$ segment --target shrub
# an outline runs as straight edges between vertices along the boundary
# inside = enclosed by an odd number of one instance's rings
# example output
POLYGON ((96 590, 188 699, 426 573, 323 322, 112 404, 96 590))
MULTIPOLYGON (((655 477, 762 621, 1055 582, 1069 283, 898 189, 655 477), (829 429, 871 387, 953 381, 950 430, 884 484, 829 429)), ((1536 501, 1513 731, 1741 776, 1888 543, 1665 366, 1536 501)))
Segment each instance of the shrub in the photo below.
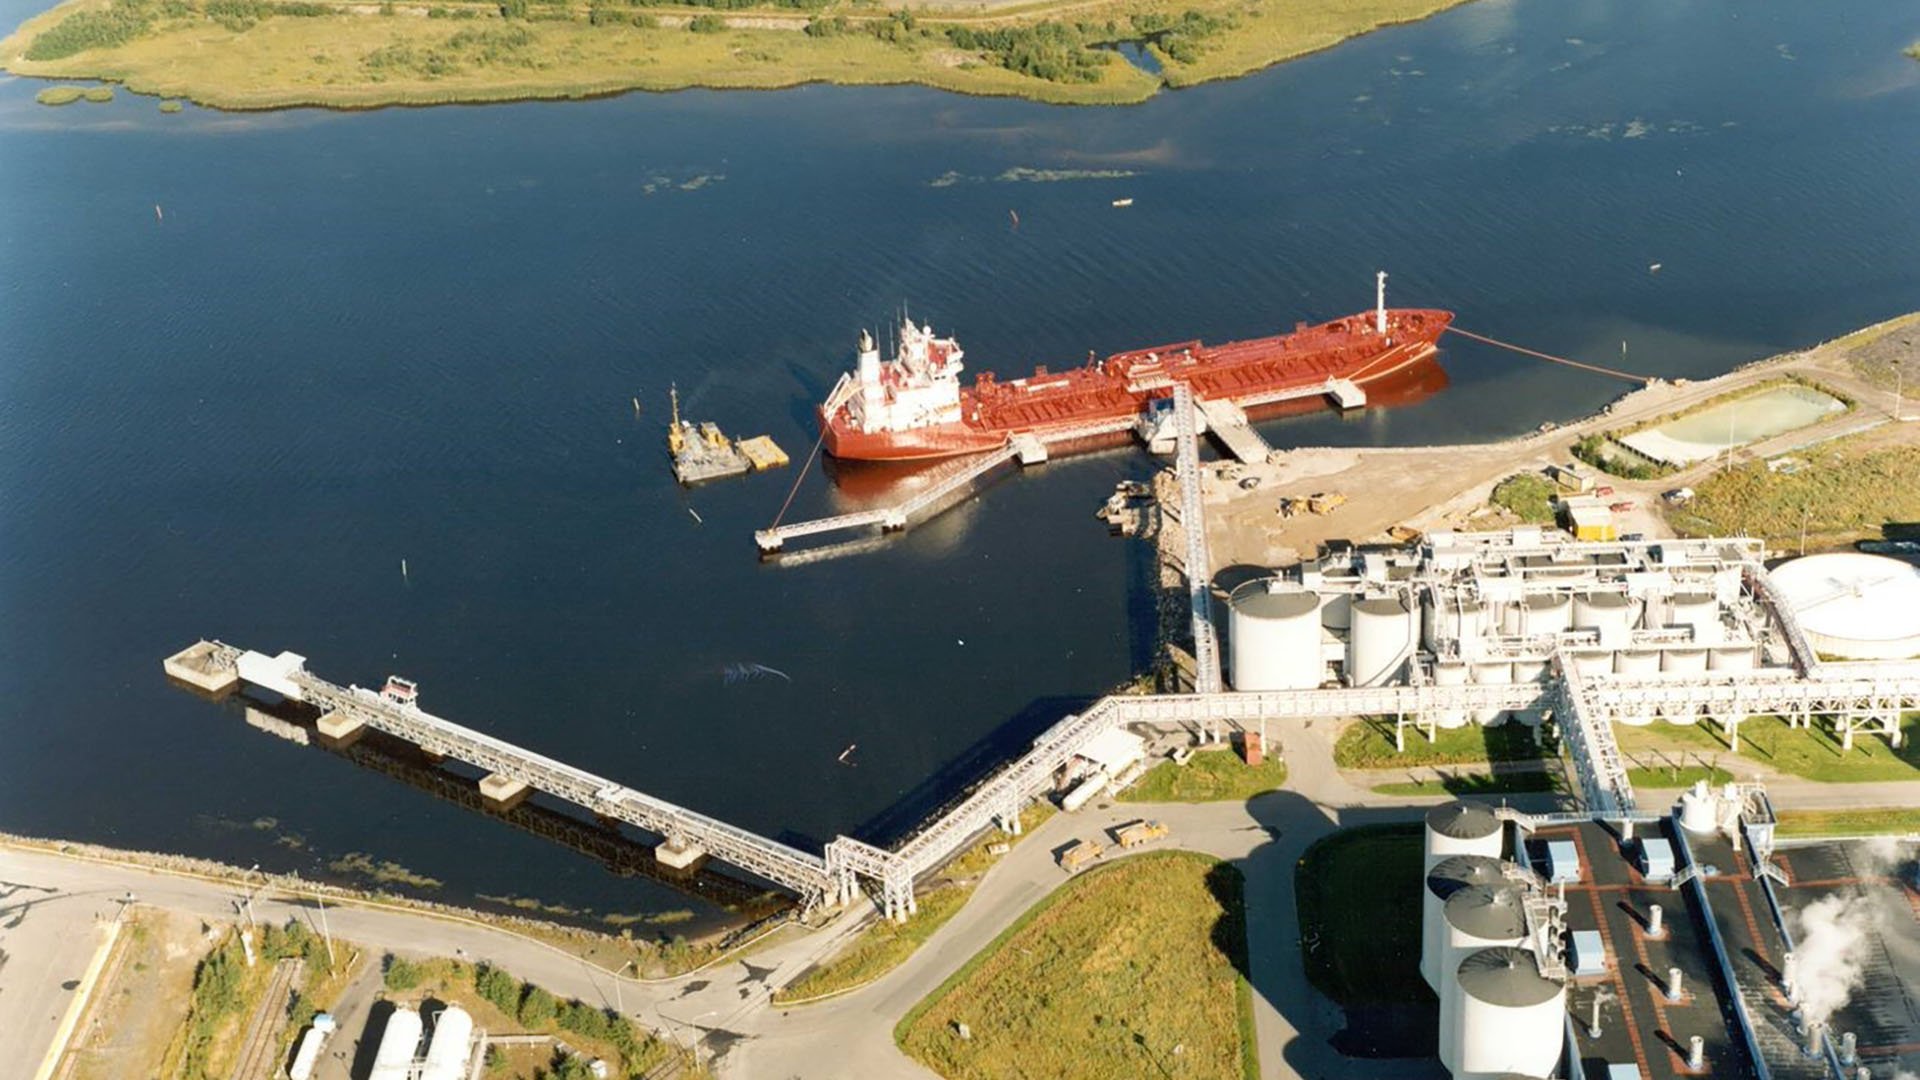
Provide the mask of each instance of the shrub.
POLYGON ((542 1028, 556 1017, 557 1003, 551 993, 538 986, 527 985, 518 1006, 517 1017, 522 1025, 531 1029, 542 1028))
POLYGON ((693 17, 688 24, 688 30, 695 33, 716 33, 723 32, 728 29, 725 19, 720 16, 708 13, 693 17))
POLYGON ((1553 488, 1542 476, 1531 473, 1518 473, 1503 479, 1493 490, 1490 500, 1495 504, 1506 508, 1526 522, 1540 524, 1551 524, 1556 519, 1552 504, 1553 488))
POLYGON ((528 0, 501 0, 499 7, 502 18, 525 20, 528 16, 528 0))
POLYGON ((474 969, 475 990, 481 997, 494 1005, 507 1015, 516 1014, 522 993, 521 985, 512 976, 498 968, 483 964, 474 969))
POLYGON ((387 988, 394 991, 402 992, 414 989, 423 981, 424 974, 419 965, 398 956, 389 954, 385 959, 384 983, 387 988))
POLYGON ((64 58, 90 49, 109 48, 126 43, 146 31, 151 24, 142 8, 122 2, 117 2, 105 10, 76 12, 32 40, 25 53, 28 60, 51 60, 64 58))

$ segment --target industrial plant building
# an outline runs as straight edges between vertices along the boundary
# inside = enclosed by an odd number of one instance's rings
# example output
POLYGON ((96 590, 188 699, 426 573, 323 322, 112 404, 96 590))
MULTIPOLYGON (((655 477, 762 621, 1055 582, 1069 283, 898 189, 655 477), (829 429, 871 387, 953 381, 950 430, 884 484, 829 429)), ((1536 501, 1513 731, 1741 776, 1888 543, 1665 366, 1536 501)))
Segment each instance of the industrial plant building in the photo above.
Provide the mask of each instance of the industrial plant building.
POLYGON ((1767 797, 1750 784, 1711 790, 1702 785, 1687 793, 1673 815, 1606 822, 1575 814, 1535 817, 1465 802, 1430 812, 1425 829, 1421 973, 1439 998, 1439 1059, 1456 1080, 1517 1080, 1558 1077, 1592 1080, 1654 1080, 1702 1076, 1805 1080, 1890 1080, 1920 1067, 1920 899, 1913 890, 1913 845, 1843 841, 1775 848, 1767 797))

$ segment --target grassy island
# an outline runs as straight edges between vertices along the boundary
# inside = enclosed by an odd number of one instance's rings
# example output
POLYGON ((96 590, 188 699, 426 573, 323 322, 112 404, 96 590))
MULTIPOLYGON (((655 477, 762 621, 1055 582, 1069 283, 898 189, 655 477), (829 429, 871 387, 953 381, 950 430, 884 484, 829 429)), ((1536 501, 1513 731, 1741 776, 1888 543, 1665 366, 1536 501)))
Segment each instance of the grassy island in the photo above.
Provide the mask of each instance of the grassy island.
POLYGON ((0 39, 0 67, 20 76, 111 79, 134 90, 232 110, 301 106, 351 107, 583 97, 637 89, 774 88, 810 83, 919 84, 964 93, 1013 96, 1071 104, 1138 103, 1164 88, 1235 77, 1383 26, 1420 19, 1465 0, 1300 0, 1284 5, 1238 0, 940 0, 892 10, 873 0, 693 0, 675 5, 642 0, 456 0, 364 2, 345 0, 67 0, 0 39), (1122 42, 1139 45, 1162 69, 1150 74, 1115 51, 1122 42))

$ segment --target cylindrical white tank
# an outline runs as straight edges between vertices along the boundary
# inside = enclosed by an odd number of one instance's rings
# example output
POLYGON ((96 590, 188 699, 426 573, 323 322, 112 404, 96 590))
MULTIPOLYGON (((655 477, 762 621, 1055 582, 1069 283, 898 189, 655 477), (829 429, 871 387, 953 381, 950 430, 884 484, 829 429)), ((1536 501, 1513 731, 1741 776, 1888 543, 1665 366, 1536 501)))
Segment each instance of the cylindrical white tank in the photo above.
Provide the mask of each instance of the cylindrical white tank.
POLYGON ((1562 594, 1535 594, 1525 597, 1523 608, 1523 633, 1529 637, 1536 637, 1564 632, 1572 626, 1572 602, 1569 596, 1562 594))
POLYGON ((1718 603, 1712 595, 1707 593, 1676 593, 1669 600, 1669 625, 1690 627, 1694 630, 1693 639, 1697 645, 1715 645, 1721 642, 1723 635, 1718 603))
POLYGON ((1457 855, 1443 859, 1429 870, 1426 877, 1426 890, 1423 896, 1421 974, 1437 994, 1440 990, 1441 965, 1446 937, 1443 904, 1454 894, 1470 887, 1498 885, 1505 881, 1501 859, 1483 855, 1457 855))
MULTIPOLYGON (((1469 680, 1470 668, 1466 663, 1455 661, 1443 661, 1435 664, 1433 671, 1433 680, 1436 685, 1447 686, 1465 685, 1469 680)), ((1468 711, 1461 709, 1445 709, 1436 711, 1435 720, 1439 728, 1456 729, 1465 726, 1469 719, 1468 711)))
POLYGON ((1698 674, 1707 670, 1708 660, 1708 650, 1701 648, 1673 648, 1662 651, 1662 671, 1672 673, 1698 674))
MULTIPOLYGON (((1512 666, 1512 679, 1517 684, 1544 682, 1548 676, 1548 664, 1543 660, 1523 660, 1515 660, 1512 666)), ((1512 710, 1511 718, 1528 727, 1537 727, 1543 719, 1541 711, 1536 708, 1512 710)))
POLYGON ((1704 834, 1715 832, 1718 826, 1718 809, 1716 797, 1703 779, 1681 794, 1679 821, 1681 826, 1689 832, 1704 834))
POLYGON ((1573 654, 1573 662, 1580 673, 1584 675, 1609 675, 1613 672, 1614 658, 1611 651, 1603 650, 1599 651, 1588 651, 1573 654))
POLYGON ((1321 656, 1322 627, 1317 594, 1270 580, 1248 582, 1233 591, 1229 599, 1229 663, 1234 689, 1242 691, 1309 689, 1321 686, 1323 670, 1321 656))
POLYGON ((1355 601, 1352 606, 1347 669, 1348 681, 1351 686, 1380 686, 1400 681, 1416 643, 1416 620, 1414 614, 1402 600, 1390 596, 1355 601))
POLYGON ((1503 601, 1498 606, 1500 632, 1506 636, 1519 636, 1523 630, 1522 606, 1516 601, 1503 601))
POLYGON ((366 1080, 408 1080, 423 1027, 422 1019, 419 1013, 407 1007, 397 1007, 388 1018, 366 1080))
POLYGON ((465 1080, 469 1071, 473 1025, 472 1017, 458 1005, 449 1005, 438 1014, 429 1047, 419 1080, 465 1080))
MULTIPOLYGON (((1483 949, 1461 960, 1457 973, 1459 1007, 1451 1029, 1458 1041, 1456 1060, 1446 1063, 1458 1077, 1516 1072, 1547 1076, 1556 1068, 1564 1051, 1566 984, 1543 977, 1530 950, 1509 947, 1483 949)), ((1442 1015, 1442 1048, 1444 1053, 1449 1026, 1442 1015)))
MULTIPOLYGON (((1482 661, 1472 665, 1473 682, 1482 684, 1503 685, 1510 684, 1513 680, 1513 669, 1511 663, 1504 661, 1482 661)), ((1496 708, 1486 708, 1477 710, 1474 716, 1475 722, 1487 726, 1496 726, 1505 720, 1505 712, 1496 708)))
POLYGON ((1661 670, 1661 659, 1658 651, 1641 649, 1625 649, 1614 654, 1614 672, 1619 675, 1637 677, 1655 675, 1661 670))
POLYGON ((1433 807, 1426 816, 1423 869, 1429 872, 1440 862, 1456 855, 1477 855, 1498 859, 1504 851, 1504 834, 1500 820, 1491 808, 1479 803, 1460 801, 1433 807))
POLYGON ((1323 598, 1321 609, 1321 618, 1323 626, 1330 629, 1347 629, 1351 623, 1351 607, 1353 600, 1353 594, 1343 591, 1329 592, 1323 598))
POLYGON ((1458 972, 1464 960, 1488 948, 1517 946, 1526 940, 1523 890, 1516 885, 1505 884, 1497 886, 1477 886, 1457 891, 1443 904, 1443 920, 1446 930, 1440 961, 1443 978, 1439 993, 1441 1005, 1439 1052, 1442 1063, 1460 1077, 1460 1061, 1464 1048, 1460 1022, 1462 995, 1458 972))
POLYGON ((1461 642, 1461 656, 1470 658, 1477 650, 1483 631, 1484 608, 1480 602, 1468 600, 1435 600, 1431 593, 1425 602, 1426 642, 1428 649, 1436 649, 1442 642, 1450 640, 1461 642))
POLYGON ((1724 646, 1711 649, 1709 653, 1708 666, 1710 670, 1721 671, 1738 671, 1751 670, 1755 665, 1754 650, 1749 644, 1740 646, 1724 646))
POLYGON ((1578 630, 1596 630, 1599 634, 1599 645, 1608 648, 1620 648, 1626 644, 1636 615, 1632 601, 1626 594, 1611 592, 1580 593, 1573 601, 1572 628, 1578 630))

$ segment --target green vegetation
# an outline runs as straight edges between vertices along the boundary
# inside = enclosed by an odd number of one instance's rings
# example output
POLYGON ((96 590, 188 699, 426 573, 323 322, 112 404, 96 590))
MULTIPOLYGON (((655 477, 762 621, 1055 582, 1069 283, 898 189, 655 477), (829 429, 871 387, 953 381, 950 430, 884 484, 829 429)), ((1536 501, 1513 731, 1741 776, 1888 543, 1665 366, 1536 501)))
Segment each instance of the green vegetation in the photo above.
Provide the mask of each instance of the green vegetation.
POLYGON ((1393 717, 1361 717, 1342 733, 1334 749, 1335 764, 1340 768, 1369 769, 1494 762, 1525 761, 1557 756, 1557 744, 1543 730, 1512 722, 1486 728, 1473 723, 1458 729, 1438 729, 1436 738, 1430 742, 1424 732, 1408 726, 1405 752, 1395 751, 1393 717))
POLYGON ((1555 489, 1545 478, 1535 473, 1519 473, 1508 477, 1495 486, 1491 494, 1491 501, 1496 505, 1506 508, 1525 522, 1540 524, 1553 524, 1555 520, 1554 501, 1555 489))
POLYGON ((1842 810, 1783 810, 1778 812, 1777 835, 1807 837, 1920 833, 1920 807, 1888 807, 1884 808, 1853 808, 1842 810))
POLYGON ((1911 45, 1905 50, 1906 55, 1920 61, 1920 42, 1916 42, 1915 44, 1911 45))
MULTIPOLYGON (((874 981, 906 960, 966 904, 983 873, 999 858, 988 849, 994 844, 1017 844, 1020 838, 997 831, 959 856, 944 871, 942 880, 916 896, 917 912, 903 924, 876 918, 855 941, 833 958, 806 971, 797 980, 773 992, 774 1004, 792 1004, 850 990, 874 981)), ((1053 807, 1043 801, 1021 812, 1023 837, 1052 815, 1053 807)))
POLYGON ((1597 433, 1584 436, 1575 442, 1570 451, 1575 458, 1613 476, 1633 480, 1648 480, 1671 474, 1677 470, 1673 467, 1645 460, 1613 441, 1612 433, 1597 433))
MULTIPOLYGON (((1632 760, 1653 756, 1653 752, 1679 747, 1737 775, 1740 762, 1752 762, 1768 768, 1822 782, 1920 780, 1920 713, 1910 713, 1902 720, 1902 748, 1893 750, 1883 736, 1857 735, 1851 751, 1843 750, 1839 736, 1822 723, 1808 729, 1795 729, 1776 716, 1755 716, 1739 725, 1740 747, 1736 756, 1725 732, 1716 724, 1675 725, 1660 723, 1643 727, 1615 727, 1621 748, 1632 760)), ((1664 762, 1654 770, 1662 773, 1668 769, 1664 762)))
POLYGON ((1043 1078, 1183 1076, 1226 1079, 1257 1076, 1247 987, 1241 875, 1229 865, 1191 852, 1164 852, 1128 858, 1082 874, 1037 905, 912 1010, 895 1029, 895 1039, 909 1056, 951 1080, 1016 1076, 1043 1078))
POLYGON ((1340 1005, 1356 1005, 1431 1002, 1432 994, 1419 974, 1422 825, 1411 823, 1348 828, 1322 839, 1308 849, 1296 867, 1295 884, 1302 947, 1307 976, 1314 986, 1340 1005))
POLYGON ((1705 780, 1711 785, 1719 785, 1737 779, 1732 772, 1717 765, 1694 765, 1649 766, 1633 767, 1628 770, 1630 783, 1637 788, 1654 789, 1677 789, 1690 787, 1700 780, 1705 780))
POLYGON ((163 100, 159 105, 159 111, 163 113, 172 114, 183 112, 183 105, 180 101, 171 99, 163 100))
POLYGON ((873 4, 832 5, 831 0, 694 0, 672 5, 593 0, 578 5, 544 0, 450 0, 425 5, 425 18, 391 18, 400 8, 323 0, 66 0, 0 42, 0 55, 16 74, 49 77, 111 77, 137 92, 177 95, 222 108, 264 108, 311 104, 339 106, 574 97, 631 89, 778 87, 817 81, 857 84, 917 83, 956 91, 1085 104, 1138 102, 1163 88, 1237 76, 1385 25, 1422 18, 1462 0, 1304 0, 1284 6, 1248 6, 1236 0, 1047 0, 991 11, 954 7, 910 11, 873 4), (525 45, 495 57, 465 56, 448 38, 447 21, 463 19, 523 27, 533 34, 525 45), (1135 42, 1153 51, 1165 68, 1158 77, 1137 69, 1112 51, 1116 42, 1135 42))
POLYGON ((1798 470, 1774 472, 1757 462, 1718 472, 1695 485, 1695 498, 1684 507, 1668 510, 1669 522, 1685 535, 1727 535, 1736 533, 1761 537, 1778 546, 1796 542, 1804 530, 1810 544, 1826 545, 1863 537, 1877 537, 1886 523, 1920 521, 1920 446, 1874 446, 1870 433, 1795 452, 1801 463, 1798 470))
POLYGON ((1535 768, 1498 773, 1458 773, 1440 776, 1433 779, 1375 785, 1372 790, 1379 794, 1410 797, 1447 796, 1479 796, 1546 792, 1560 790, 1560 776, 1555 772, 1535 768))
POLYGON ((1280 788, 1287 776, 1285 763, 1276 757, 1266 758, 1259 766, 1249 767, 1230 749, 1198 751, 1184 767, 1164 760, 1117 796, 1120 802, 1184 802, 1243 801, 1259 794, 1280 788))
POLYGON ((256 951, 261 962, 249 969, 238 933, 229 932, 196 969, 187 1020, 163 1058, 162 1074, 189 1080, 223 1080, 232 1069, 242 1026, 270 984, 276 961, 303 956, 311 969, 330 971, 325 947, 301 922, 291 921, 283 926, 261 926, 256 951))
POLYGON ((36 95, 36 101, 43 105, 60 106, 69 104, 81 99, 85 93, 82 88, 69 85, 58 85, 42 89, 36 95))
POLYGON ((86 89, 83 94, 86 101, 94 103, 104 103, 114 100, 114 90, 108 86, 99 86, 86 89))

